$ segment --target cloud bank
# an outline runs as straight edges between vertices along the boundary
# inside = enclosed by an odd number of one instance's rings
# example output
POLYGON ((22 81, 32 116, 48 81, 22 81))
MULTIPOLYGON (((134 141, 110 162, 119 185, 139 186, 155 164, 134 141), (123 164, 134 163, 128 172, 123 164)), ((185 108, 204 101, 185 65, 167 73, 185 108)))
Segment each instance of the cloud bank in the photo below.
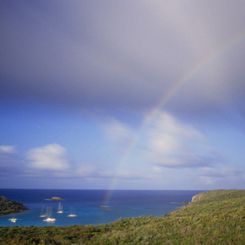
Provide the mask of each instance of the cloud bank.
POLYGON ((166 96, 172 85, 194 69, 200 63, 204 63, 199 72, 179 87, 170 100, 167 106, 169 110, 194 114, 203 115, 232 106, 237 106, 238 110, 244 112, 240 105, 244 103, 245 89, 243 79, 245 75, 242 65, 245 61, 244 44, 245 3, 241 1, 231 2, 227 0, 223 1, 150 1, 123 1, 119 3, 109 0, 101 2, 61 1, 2 1, 0 9, 0 33, 1 37, 0 44, 1 60, 0 81, 1 99, 13 101, 28 101, 62 105, 77 108, 102 108, 106 109, 114 107, 139 108, 146 110, 155 105, 162 97, 166 96), (203 60, 212 54, 218 54, 206 64, 203 60), (227 46, 225 50, 221 48, 227 46))

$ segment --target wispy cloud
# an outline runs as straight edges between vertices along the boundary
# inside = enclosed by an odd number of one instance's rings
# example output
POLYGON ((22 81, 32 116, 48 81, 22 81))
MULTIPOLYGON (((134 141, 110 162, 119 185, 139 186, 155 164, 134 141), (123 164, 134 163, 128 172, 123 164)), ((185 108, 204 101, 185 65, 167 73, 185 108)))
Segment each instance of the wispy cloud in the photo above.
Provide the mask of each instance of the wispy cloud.
POLYGON ((6 154, 11 154, 16 153, 16 149, 15 146, 9 145, 0 145, 0 155, 1 153, 6 154))
POLYGON ((208 185, 220 184, 221 186, 225 184, 231 185, 238 182, 242 183, 245 179, 245 172, 237 167, 235 166, 224 164, 218 164, 217 166, 213 166, 207 167, 202 168, 201 176, 201 180, 208 185))
POLYGON ((143 139, 145 142, 146 149, 145 156, 149 162, 163 167, 172 167, 176 168, 180 167, 194 167, 199 166, 205 164, 211 164, 208 162, 204 162, 201 156, 208 153, 202 151, 204 150, 203 145, 205 141, 205 137, 198 130, 191 126, 187 124, 181 122, 168 113, 159 111, 154 117, 151 122, 146 128, 145 130, 143 139))
MULTIPOLYGON (((139 162, 143 162, 158 166, 158 167, 175 168, 193 168, 214 165, 221 161, 221 156, 209 146, 208 141, 202 133, 190 124, 181 122, 172 115, 166 112, 157 111, 148 123, 145 124, 138 132, 134 132, 128 125, 120 124, 120 135, 116 133, 114 134, 115 138, 118 137, 118 143, 120 143, 122 137, 123 138, 131 139, 127 141, 134 141, 132 149, 129 150, 128 160, 137 158, 139 162), (134 135, 138 133, 138 136, 134 135)), ((111 124, 112 129, 115 124, 111 124)), ((125 147, 129 147, 127 144, 125 147)), ((110 128, 109 124, 108 128, 110 128)))
POLYGON ((69 163, 66 154, 66 149, 60 145, 56 144, 51 144, 43 146, 35 148, 34 148, 28 151, 27 156, 30 162, 31 167, 34 168, 42 170, 54 170, 58 171, 61 170, 65 170, 69 168, 69 163))
MULTIPOLYGON (((28 178, 39 178, 44 176, 47 178, 71 179, 72 178, 84 180, 85 179, 112 179, 115 175, 113 169, 99 167, 95 164, 89 163, 75 163, 71 164, 72 161, 69 160, 68 153, 66 149, 62 146, 58 144, 49 144, 46 145, 30 149, 26 152, 26 157, 24 157, 20 154, 14 154, 16 149, 8 145, 2 145, 0 153, 0 176, 16 176, 28 178)), ((117 179, 126 179, 130 180, 142 178, 146 178, 148 177, 139 174, 133 173, 127 170, 117 173, 117 179)), ((117 134, 121 140, 121 134, 117 134)))
POLYGON ((0 148, 0 176, 3 177, 9 177, 20 175, 25 173, 26 167, 25 163, 19 154, 14 146, 10 145, 1 145, 0 148))

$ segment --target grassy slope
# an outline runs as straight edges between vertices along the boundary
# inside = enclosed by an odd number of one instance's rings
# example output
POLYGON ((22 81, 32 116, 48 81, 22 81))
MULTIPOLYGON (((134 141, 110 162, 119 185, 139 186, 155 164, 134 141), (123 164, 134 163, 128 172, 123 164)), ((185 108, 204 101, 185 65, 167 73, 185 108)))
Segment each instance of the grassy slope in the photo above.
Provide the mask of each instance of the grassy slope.
POLYGON ((216 244, 245 244, 245 190, 239 191, 211 191, 200 195, 190 204, 168 215, 161 217, 148 217, 125 219, 107 225, 91 226, 75 226, 59 228, 58 227, 40 228, 35 227, 23 228, 0 228, 0 244, 96 244, 148 244, 152 245, 157 244, 216 244))

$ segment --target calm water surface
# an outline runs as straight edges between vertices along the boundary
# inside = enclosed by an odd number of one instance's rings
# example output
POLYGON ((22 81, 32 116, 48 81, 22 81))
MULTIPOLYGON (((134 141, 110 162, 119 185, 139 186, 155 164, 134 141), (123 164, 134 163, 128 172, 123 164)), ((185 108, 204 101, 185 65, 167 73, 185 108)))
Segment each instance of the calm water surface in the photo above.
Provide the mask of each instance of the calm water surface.
POLYGON ((119 190, 113 191, 110 199, 108 201, 108 191, 104 190, 26 190, 14 189, 8 190, 4 189, 0 189, 0 195, 4 195, 10 199, 18 201, 24 204, 30 210, 17 214, 13 214, 0 217, 0 226, 46 226, 48 225, 63 226, 79 224, 98 224, 107 223, 120 219, 118 218, 145 216, 153 215, 154 216, 158 216, 163 215, 181 206, 186 202, 190 201, 193 196, 201 191, 137 191, 119 190), (56 218, 56 222, 52 224, 45 223, 40 216, 44 211, 49 210, 50 216, 56 218), (61 214, 57 214, 58 203, 60 202, 45 200, 53 196, 58 196, 64 198, 61 202, 64 212, 61 214), (14 224, 8 220, 12 217, 17 218, 17 222, 14 224), (71 213, 75 213, 77 216, 72 218, 66 217, 71 213))

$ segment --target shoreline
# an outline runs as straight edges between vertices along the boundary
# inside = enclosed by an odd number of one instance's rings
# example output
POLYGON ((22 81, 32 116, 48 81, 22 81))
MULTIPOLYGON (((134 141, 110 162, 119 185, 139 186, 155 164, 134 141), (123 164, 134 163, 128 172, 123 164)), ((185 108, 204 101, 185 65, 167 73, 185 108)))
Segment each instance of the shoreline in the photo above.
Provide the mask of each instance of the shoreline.
POLYGON ((19 202, 12 200, 9 199, 4 196, 0 196, 0 217, 7 215, 15 214, 23 212, 27 210, 29 209, 23 204, 19 202))
MULTIPOLYGON (((122 220, 127 219, 136 219, 141 218, 154 217, 159 218, 157 217, 162 217, 166 216, 183 208, 188 206, 189 205, 194 202, 194 198, 195 199, 201 194, 206 192, 203 191, 201 191, 193 196, 192 196, 191 200, 187 202, 183 202, 181 206, 179 206, 172 210, 166 213, 158 215, 148 215, 129 217, 124 217, 117 219, 114 220, 107 223, 103 223, 93 224, 89 223, 87 224, 83 224, 65 225, 54 225, 56 224, 40 226, 36 225, 20 225, 16 224, 16 226, 12 226, 8 225, 4 226, 0 226, 0 228, 5 227, 21 227, 25 228, 32 227, 43 228, 47 227, 48 228, 52 227, 63 228, 68 228, 74 226, 92 226, 109 225, 122 220)), ((25 210, 17 211, 19 212, 14 212, 6 214, 0 215, 0 217, 1 217, 13 214, 18 214, 26 211, 30 209, 26 208, 25 210)), ((24 206, 24 204, 20 203, 18 204, 20 204, 24 206)))
POLYGON ((79 225, 63 227, 58 227, 54 226, 48 227, 0 227, 0 244, 49 244, 86 244, 90 245, 101 244, 130 244, 134 245, 147 244, 209 244, 244 244, 245 236, 245 230, 241 227, 245 227, 245 190, 218 190, 198 193, 196 198, 194 197, 192 202, 161 217, 149 217, 127 218, 115 221, 109 224, 97 225, 79 225))

